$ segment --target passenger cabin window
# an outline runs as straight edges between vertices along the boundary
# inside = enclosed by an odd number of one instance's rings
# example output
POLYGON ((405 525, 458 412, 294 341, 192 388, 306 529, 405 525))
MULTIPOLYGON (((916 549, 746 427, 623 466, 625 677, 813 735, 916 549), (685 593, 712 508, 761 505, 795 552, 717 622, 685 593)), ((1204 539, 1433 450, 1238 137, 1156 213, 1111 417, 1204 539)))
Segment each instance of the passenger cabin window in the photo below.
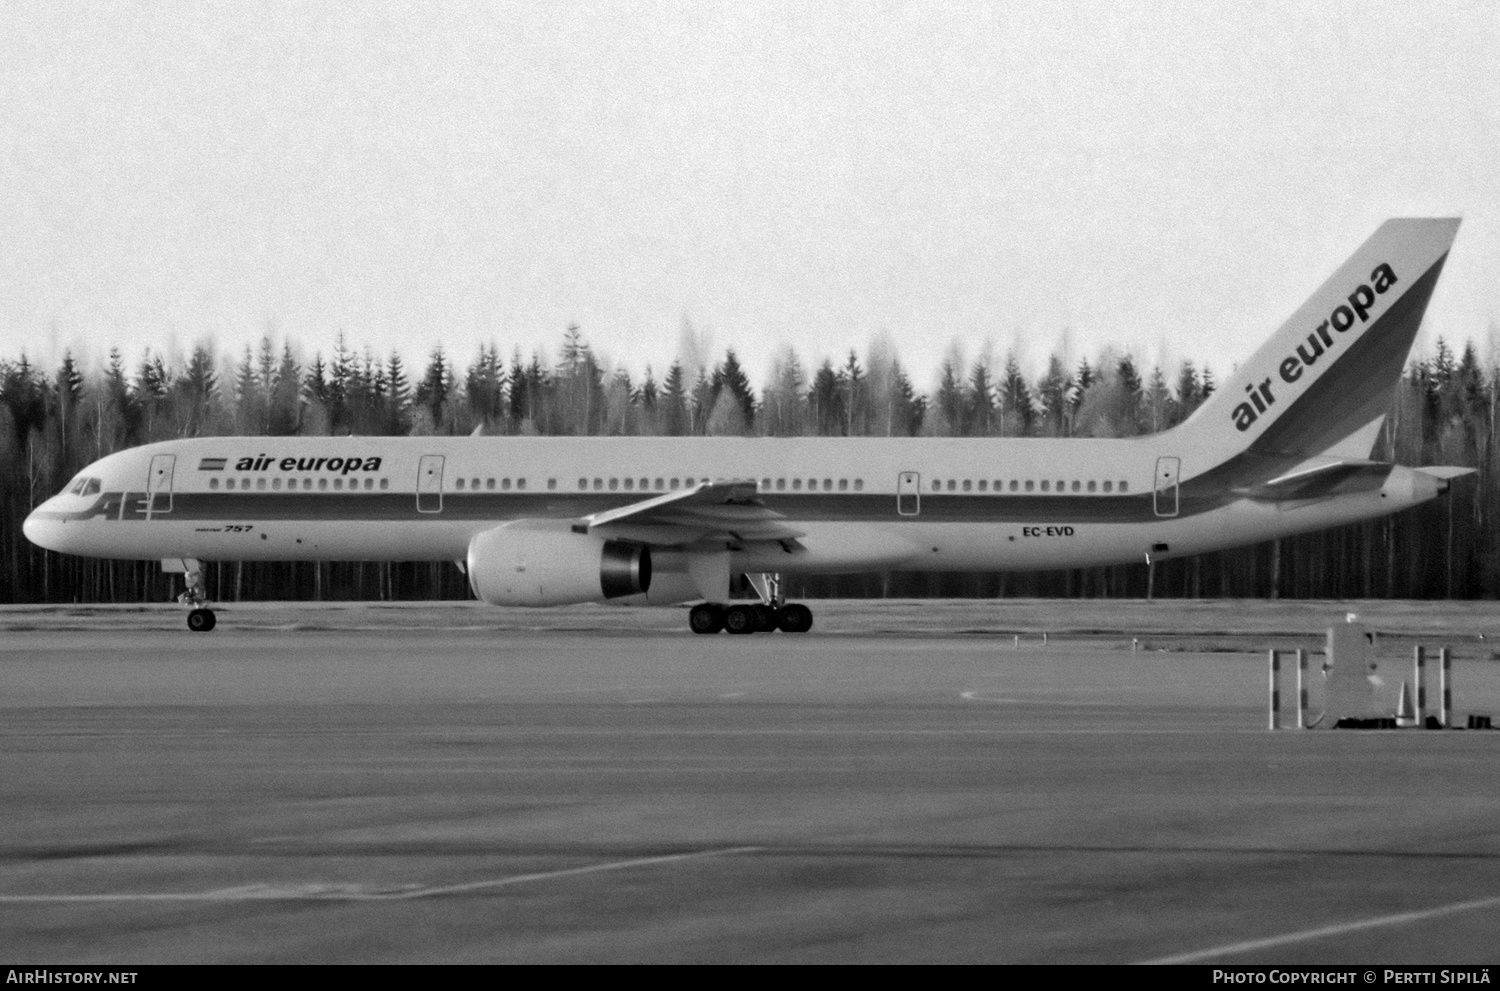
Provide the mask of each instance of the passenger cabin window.
POLYGON ((219 478, 211 478, 209 481, 209 487, 211 490, 215 490, 219 488, 219 478))
POLYGON ((463 490, 465 485, 465 480, 462 478, 457 478, 455 483, 457 490, 463 490))
POLYGON ((794 491, 800 491, 802 486, 802 480, 799 478, 794 478, 792 481, 792 487, 794 491))
MULTIPOLYGON (((385 478, 380 478, 379 487, 382 490, 386 490, 389 486, 389 479, 385 478)), ((310 487, 310 480, 305 480, 306 482, 304 489, 310 487)))
POLYGON ((1119 483, 1118 488, 1119 492, 1124 493, 1128 491, 1128 483, 1122 479, 1119 483))
POLYGON ((547 486, 548 490, 554 490, 557 488, 558 480, 555 478, 549 478, 547 481, 547 486))

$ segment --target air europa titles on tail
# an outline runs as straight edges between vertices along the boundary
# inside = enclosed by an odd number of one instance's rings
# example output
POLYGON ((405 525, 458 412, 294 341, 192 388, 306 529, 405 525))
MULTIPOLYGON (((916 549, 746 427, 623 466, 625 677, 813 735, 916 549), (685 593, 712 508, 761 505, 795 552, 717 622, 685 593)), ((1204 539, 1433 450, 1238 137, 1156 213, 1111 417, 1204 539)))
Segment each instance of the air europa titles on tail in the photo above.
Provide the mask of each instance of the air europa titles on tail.
MULTIPOLYGON (((1347 297, 1348 305, 1341 304, 1307 336, 1307 345, 1297 344, 1296 353, 1283 358, 1279 366, 1280 378, 1287 383, 1294 383, 1301 377, 1305 368, 1314 365, 1327 349, 1331 350, 1337 341, 1329 329, 1342 333, 1354 326, 1356 319, 1362 324, 1368 322, 1370 309, 1378 297, 1399 281, 1389 263, 1382 263, 1371 272, 1369 284, 1362 284, 1347 297)), ((1238 431, 1245 431, 1277 401, 1270 388, 1273 380, 1268 377, 1258 385, 1252 383, 1245 386, 1250 402, 1243 402, 1236 406, 1231 415, 1238 431)))

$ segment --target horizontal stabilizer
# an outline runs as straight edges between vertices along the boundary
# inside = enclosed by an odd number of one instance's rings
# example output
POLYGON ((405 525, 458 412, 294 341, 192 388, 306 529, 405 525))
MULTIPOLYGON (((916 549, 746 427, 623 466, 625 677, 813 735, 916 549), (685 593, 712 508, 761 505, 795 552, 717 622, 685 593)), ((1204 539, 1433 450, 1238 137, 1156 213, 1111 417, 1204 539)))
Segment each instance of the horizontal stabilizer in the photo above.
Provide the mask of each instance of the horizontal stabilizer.
POLYGON ((1275 501, 1315 499, 1330 494, 1333 489, 1362 474, 1369 476, 1369 488, 1378 487, 1391 468, 1390 464, 1359 459, 1338 459, 1317 464, 1301 466, 1264 482, 1235 490, 1237 494, 1254 499, 1275 501))
POLYGON ((1446 481, 1465 476, 1477 472, 1477 468, 1452 466, 1425 466, 1415 469, 1422 473, 1446 481))

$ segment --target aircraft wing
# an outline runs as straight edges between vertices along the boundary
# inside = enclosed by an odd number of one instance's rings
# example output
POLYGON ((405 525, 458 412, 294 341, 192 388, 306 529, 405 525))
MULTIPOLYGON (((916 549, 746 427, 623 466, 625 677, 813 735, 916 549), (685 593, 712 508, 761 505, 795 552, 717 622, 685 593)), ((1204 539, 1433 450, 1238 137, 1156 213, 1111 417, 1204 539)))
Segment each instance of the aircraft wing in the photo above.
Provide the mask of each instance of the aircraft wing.
POLYGON ((758 494, 754 479, 707 482, 588 516, 574 524, 573 529, 579 532, 601 531, 615 537, 671 546, 678 546, 709 538, 742 543, 762 541, 795 541, 805 533, 790 524, 786 517, 768 508, 758 494))

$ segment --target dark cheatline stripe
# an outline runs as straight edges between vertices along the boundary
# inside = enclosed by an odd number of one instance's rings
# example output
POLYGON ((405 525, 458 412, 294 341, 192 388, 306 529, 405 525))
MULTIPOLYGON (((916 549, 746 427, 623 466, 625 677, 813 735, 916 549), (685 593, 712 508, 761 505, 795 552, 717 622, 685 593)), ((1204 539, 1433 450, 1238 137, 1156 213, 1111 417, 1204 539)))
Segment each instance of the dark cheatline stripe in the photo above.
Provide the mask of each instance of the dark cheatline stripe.
MULTIPOLYGON (((312 522, 480 521, 497 523, 520 518, 574 519, 641 501, 639 495, 580 493, 470 494, 444 493, 441 513, 417 512, 415 493, 178 493, 173 494, 172 511, 153 513, 155 519, 185 522, 236 523, 251 521, 312 522)), ((997 495, 931 494, 922 496, 920 516, 899 515, 894 493, 769 495, 764 503, 792 524, 824 522, 928 523, 971 522, 1001 524, 1061 523, 1139 523, 1157 520, 1152 492, 1124 495, 997 495)), ((1233 499, 1217 497, 1184 502, 1180 517, 1204 512, 1233 499)), ((98 509, 83 512, 50 514, 51 518, 77 520, 99 517, 98 509)), ((117 507, 119 494, 105 494, 117 507)))

